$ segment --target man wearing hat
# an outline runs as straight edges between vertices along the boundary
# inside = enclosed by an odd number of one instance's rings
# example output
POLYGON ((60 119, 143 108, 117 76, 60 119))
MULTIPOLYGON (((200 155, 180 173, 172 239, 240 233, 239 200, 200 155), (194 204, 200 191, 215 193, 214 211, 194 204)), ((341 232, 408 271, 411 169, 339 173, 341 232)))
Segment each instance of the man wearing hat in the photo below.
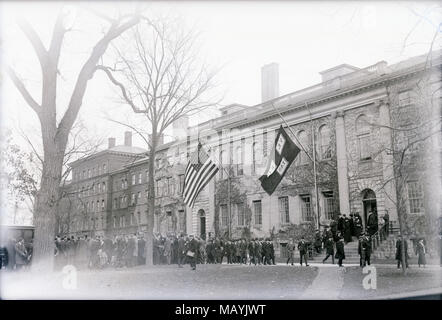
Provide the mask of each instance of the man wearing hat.
POLYGON ((323 264, 331 255, 332 259, 332 264, 334 264, 334 242, 332 236, 330 236, 325 239, 324 246, 326 250, 326 256, 323 260, 323 264))
POLYGON ((366 264, 370 265, 371 246, 371 242, 369 237, 364 233, 366 232, 362 232, 360 237, 359 238, 358 248, 358 252, 360 256, 360 266, 365 268, 366 264))
POLYGON ((363 226, 362 219, 357 211, 354 216, 354 220, 353 224, 354 228, 354 235, 358 238, 359 238, 363 230, 363 226))
POLYGON ((316 230, 315 236, 314 247, 317 253, 320 254, 322 250, 322 238, 319 230, 316 230))
POLYGON ((306 266, 309 266, 307 258, 307 254, 308 250, 307 243, 304 238, 305 237, 301 237, 301 239, 298 244, 298 248, 300 256, 300 263, 302 267, 303 262, 303 258, 304 258, 306 266))
POLYGON ((187 249, 186 247, 187 252, 186 254, 189 260, 190 265, 192 269, 192 270, 196 270, 196 258, 197 252, 199 249, 199 244, 197 240, 195 239, 193 234, 189 235, 189 240, 187 243, 187 249))

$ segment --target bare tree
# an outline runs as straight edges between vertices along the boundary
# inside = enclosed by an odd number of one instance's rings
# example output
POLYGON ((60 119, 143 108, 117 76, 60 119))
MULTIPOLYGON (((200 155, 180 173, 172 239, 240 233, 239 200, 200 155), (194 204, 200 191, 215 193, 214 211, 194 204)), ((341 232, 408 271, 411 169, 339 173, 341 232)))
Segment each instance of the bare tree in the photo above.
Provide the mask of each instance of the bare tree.
POLYGON ((39 60, 42 75, 41 98, 39 103, 27 89, 24 83, 12 68, 8 67, 6 71, 16 87, 26 102, 37 115, 41 126, 41 135, 43 147, 43 159, 40 188, 37 192, 34 210, 34 222, 35 228, 33 268, 41 268, 45 270, 52 270, 53 264, 55 221, 59 191, 69 134, 78 115, 89 80, 93 77, 97 63, 106 51, 111 41, 118 37, 124 32, 138 23, 140 19, 139 15, 120 15, 115 18, 105 17, 109 26, 100 40, 96 43, 87 59, 82 66, 76 79, 66 110, 57 124, 57 107, 61 107, 57 101, 57 86, 59 75, 59 63, 63 42, 68 31, 64 24, 68 13, 61 11, 57 17, 53 30, 51 40, 48 48, 45 47, 42 40, 33 27, 25 21, 19 21, 19 26, 31 44, 39 60))
POLYGON ((105 72, 111 82, 120 89, 121 100, 132 108, 134 113, 143 115, 146 120, 146 126, 150 132, 149 137, 146 142, 149 148, 148 179, 148 205, 146 251, 146 265, 152 265, 152 248, 154 221, 155 201, 154 177, 155 173, 155 157, 159 138, 171 124, 183 116, 195 114, 218 104, 207 97, 208 93, 214 86, 214 72, 209 72, 205 64, 199 61, 196 49, 196 36, 194 32, 185 30, 176 20, 162 19, 155 21, 144 19, 128 36, 125 40, 124 50, 116 50, 117 58, 113 66, 100 65, 96 68, 105 72))
MULTIPOLYGON (((440 171, 439 154, 434 152, 435 142, 440 141, 441 127, 440 104, 440 75, 430 70, 426 61, 421 75, 404 83, 389 83, 386 88, 388 95, 385 102, 389 105, 390 124, 382 125, 376 122, 367 122, 373 134, 380 130, 384 130, 383 134, 391 137, 391 141, 386 144, 381 141, 372 141, 372 152, 371 157, 374 166, 381 168, 391 173, 380 181, 377 185, 378 190, 382 190, 397 211, 399 232, 402 237, 401 244, 404 249, 406 237, 427 235, 431 238, 435 233, 435 225, 437 210, 437 196, 430 194, 441 190, 433 190, 431 181, 436 179, 440 171), (426 195, 423 199, 411 200, 408 187, 410 182, 416 183, 415 187, 420 190, 422 195, 426 195), (420 205, 425 215, 414 214, 420 205), (411 201, 415 201, 413 208, 411 208, 411 201), (399 92, 403 92, 404 97, 400 97, 399 92)), ((406 274, 405 253, 402 249, 402 272, 406 274)))

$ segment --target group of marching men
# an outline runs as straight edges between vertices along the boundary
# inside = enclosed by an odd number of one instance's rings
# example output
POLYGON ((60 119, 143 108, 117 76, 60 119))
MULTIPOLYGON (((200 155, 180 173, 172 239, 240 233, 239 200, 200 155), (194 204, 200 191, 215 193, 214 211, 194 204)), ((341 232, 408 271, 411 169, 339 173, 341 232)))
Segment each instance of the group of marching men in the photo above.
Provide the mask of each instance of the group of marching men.
POLYGON ((55 263, 57 269, 65 265, 73 265, 80 269, 101 269, 110 266, 117 268, 122 267, 133 267, 138 265, 145 264, 145 245, 146 241, 142 235, 131 234, 127 235, 120 235, 112 237, 95 236, 90 238, 86 235, 74 237, 76 236, 55 237, 55 263))
MULTIPOLYGON (((168 235, 154 234, 152 246, 153 252, 153 264, 157 265, 168 264, 178 264, 179 268, 184 264, 189 263, 194 271, 197 264, 214 264, 218 263, 256 265, 275 265, 275 253, 273 241, 269 239, 228 239, 216 238, 207 240, 191 235, 168 235)), ((86 235, 82 236, 67 236, 55 238, 55 266, 59 269, 68 264, 73 265, 80 269, 101 269, 107 267, 132 267, 146 264, 146 241, 143 234, 130 234, 111 237, 96 236, 90 238, 86 235)), ((344 245, 351 241, 353 236, 358 239, 358 252, 360 256, 360 266, 370 265, 370 258, 372 251, 372 236, 378 231, 382 237, 387 237, 389 233, 388 214, 383 216, 384 223, 378 223, 377 212, 370 212, 365 233, 359 214, 351 214, 349 218, 343 215, 329 225, 324 227, 322 234, 317 229, 312 242, 308 242, 302 237, 296 244, 292 238, 286 246, 288 255, 287 264, 294 264, 294 251, 299 250, 300 264, 308 266, 308 259, 313 253, 320 254, 325 250, 324 264, 331 255, 333 265, 336 258, 340 267, 345 257, 344 245)), ((10 239, 6 245, 0 245, 0 268, 19 269, 29 264, 32 256, 32 243, 25 243, 23 238, 16 239, 10 239)), ((399 269, 402 259, 402 251, 405 251, 405 263, 408 268, 408 248, 407 241, 402 242, 400 236, 396 242, 396 258, 399 269)), ((416 245, 415 252, 418 257, 419 266, 426 264, 425 257, 426 252, 425 241, 421 238, 416 245)))

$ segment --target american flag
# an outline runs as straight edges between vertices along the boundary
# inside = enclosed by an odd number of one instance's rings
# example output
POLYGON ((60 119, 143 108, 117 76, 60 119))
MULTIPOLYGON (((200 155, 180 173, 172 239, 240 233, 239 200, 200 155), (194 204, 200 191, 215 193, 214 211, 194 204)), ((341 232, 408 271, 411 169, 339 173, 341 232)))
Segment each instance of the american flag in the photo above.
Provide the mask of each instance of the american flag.
POLYGON ((209 156, 203 149, 202 145, 199 143, 196 151, 192 155, 188 164, 186 168, 184 182, 184 188, 183 195, 184 201, 188 206, 193 207, 195 200, 199 193, 207 184, 219 170, 218 166, 214 162, 209 156))

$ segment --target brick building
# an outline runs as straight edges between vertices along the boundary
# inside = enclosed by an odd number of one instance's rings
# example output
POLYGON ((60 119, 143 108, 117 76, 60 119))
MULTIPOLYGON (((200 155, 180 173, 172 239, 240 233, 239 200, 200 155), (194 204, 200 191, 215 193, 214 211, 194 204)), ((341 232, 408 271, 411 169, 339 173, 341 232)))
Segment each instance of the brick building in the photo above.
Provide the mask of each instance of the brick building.
MULTIPOLYGON (((263 95, 264 102, 254 106, 235 104, 221 108, 221 116, 193 127, 188 127, 188 119, 184 118, 174 125, 175 141, 161 144, 157 154, 155 184, 157 198, 154 231, 159 232, 185 232, 205 236, 212 234, 235 237, 273 237, 281 240, 293 226, 310 225, 314 228, 327 224, 339 214, 360 213, 365 223, 368 212, 375 208, 381 217, 387 211, 394 226, 398 223, 398 212, 406 216, 410 234, 423 233, 441 213, 441 143, 440 124, 441 52, 437 51, 392 65, 383 61, 362 69, 345 64, 321 72, 322 83, 269 100, 269 93, 263 95), (272 196, 268 196, 261 187, 258 179, 265 169, 267 158, 272 149, 276 131, 280 125, 284 126, 295 142, 309 153, 301 152, 272 196), (183 189, 184 173, 188 157, 196 148, 198 137, 222 168, 218 174, 205 188, 198 197, 192 209, 182 204, 181 194, 183 189), (313 157, 316 161, 316 180, 313 171, 313 157)), ((86 159, 72 163, 73 180, 66 188, 68 194, 78 194, 79 200, 62 202, 66 217, 71 202, 71 226, 68 233, 89 232, 114 234, 141 231, 146 227, 147 207, 146 201, 147 159, 144 150, 133 147, 128 143, 123 146, 115 146, 115 140, 110 140, 109 148, 86 159), (78 216, 84 216, 86 224, 75 222, 78 216)), ((263 71, 262 76, 275 77, 276 72, 263 71)), ((126 141, 131 135, 126 132, 126 141)))

